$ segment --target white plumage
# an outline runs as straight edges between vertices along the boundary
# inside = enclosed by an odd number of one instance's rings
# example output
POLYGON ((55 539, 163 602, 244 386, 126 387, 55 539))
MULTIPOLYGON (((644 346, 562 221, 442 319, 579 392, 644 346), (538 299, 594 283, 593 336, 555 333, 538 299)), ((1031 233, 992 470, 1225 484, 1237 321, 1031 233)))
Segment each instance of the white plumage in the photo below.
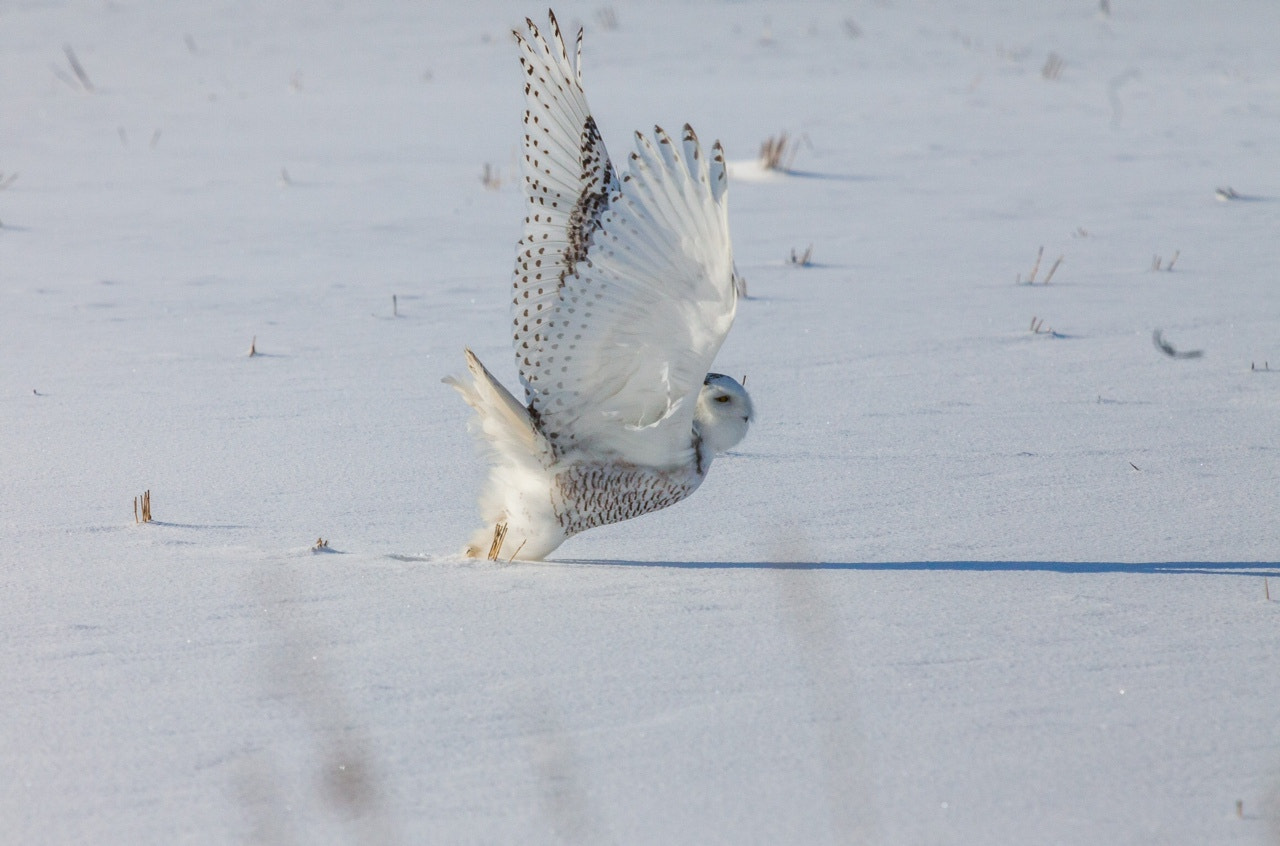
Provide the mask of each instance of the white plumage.
POLYGON ((638 133, 623 177, 616 176, 581 89, 581 30, 572 61, 552 13, 549 43, 530 19, 525 33, 515 31, 525 75, 524 191, 528 209, 516 264, 512 312, 516 361, 526 400, 522 405, 466 350, 471 382, 446 379, 476 411, 481 440, 490 453, 491 471, 480 505, 484 524, 467 548, 468 555, 538 560, 579 531, 663 508, 689 495, 702 481, 715 453, 732 447, 744 436, 752 414, 751 400, 736 380, 707 372, 732 323, 737 299, 727 218, 725 161, 718 141, 707 158, 688 124, 677 142, 656 126, 652 138, 638 133))

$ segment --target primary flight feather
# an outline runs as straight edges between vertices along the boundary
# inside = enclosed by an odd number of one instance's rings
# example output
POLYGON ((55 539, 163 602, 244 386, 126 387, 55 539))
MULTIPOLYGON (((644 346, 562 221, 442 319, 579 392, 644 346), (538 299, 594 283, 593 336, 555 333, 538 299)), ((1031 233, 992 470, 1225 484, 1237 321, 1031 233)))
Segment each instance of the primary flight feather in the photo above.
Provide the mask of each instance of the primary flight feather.
POLYGON ((515 31, 525 83, 523 182, 527 211, 514 274, 512 310, 515 357, 525 399, 519 403, 467 349, 470 382, 446 379, 476 411, 479 433, 492 467, 480 502, 484 524, 466 549, 468 555, 540 560, 575 533, 666 507, 690 495, 702 482, 715 454, 733 447, 745 434, 753 413, 750 398, 738 381, 708 371, 733 321, 738 296, 726 213, 726 164, 718 141, 707 156, 688 124, 676 140, 656 126, 651 137, 638 133, 623 176, 616 175, 581 88, 581 29, 571 58, 553 13, 549 13, 549 41, 530 19, 524 32, 515 31))

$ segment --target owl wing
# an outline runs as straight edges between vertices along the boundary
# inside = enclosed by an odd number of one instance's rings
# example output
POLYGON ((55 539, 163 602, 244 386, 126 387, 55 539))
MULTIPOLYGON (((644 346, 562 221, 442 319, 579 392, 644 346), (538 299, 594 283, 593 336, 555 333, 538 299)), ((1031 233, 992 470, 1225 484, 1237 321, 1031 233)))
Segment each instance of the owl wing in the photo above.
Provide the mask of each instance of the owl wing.
POLYGON ((526 74, 525 193, 530 206, 515 272, 514 349, 529 408, 558 455, 580 449, 647 466, 673 467, 693 460, 693 417, 699 390, 734 318, 737 300, 727 219, 725 158, 718 142, 707 159, 692 129, 685 125, 679 145, 658 127, 651 138, 638 133, 625 176, 616 178, 582 92, 579 61, 571 66, 553 15, 554 45, 548 45, 530 21, 528 39, 517 33, 526 74))
POLYGON ((586 245, 598 227, 600 215, 619 185, 601 138, 587 106, 581 83, 581 29, 578 34, 575 58, 571 64, 554 14, 549 12, 552 41, 549 45, 533 21, 526 18, 528 34, 512 31, 521 51, 520 61, 525 74, 525 100, 522 172, 527 211, 514 274, 513 318, 518 365, 538 341, 537 323, 526 327, 522 312, 538 313, 553 307, 564 279, 585 256, 586 245))

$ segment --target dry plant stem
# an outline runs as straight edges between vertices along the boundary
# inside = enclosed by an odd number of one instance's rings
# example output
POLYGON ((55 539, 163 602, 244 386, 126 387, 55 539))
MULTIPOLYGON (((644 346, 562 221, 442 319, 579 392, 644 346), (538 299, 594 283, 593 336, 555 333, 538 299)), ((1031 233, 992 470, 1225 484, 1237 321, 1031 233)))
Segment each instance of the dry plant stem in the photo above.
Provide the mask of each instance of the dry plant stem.
POLYGON ((80 63, 72 47, 69 44, 64 46, 64 52, 73 71, 85 91, 91 92, 95 90, 83 67, 80 63))
POLYGON ((1045 327, 1043 318, 1033 317, 1031 323, 1031 331, 1037 335, 1043 334, 1052 337, 1061 337, 1050 327, 1045 327))
POLYGON ((761 145, 759 159, 762 167, 767 170, 778 170, 785 171, 789 170, 796 154, 798 145, 792 142, 787 132, 783 131, 776 137, 772 136, 766 139, 761 145))
POLYGON ((763 167, 769 170, 777 169, 786 144, 787 137, 785 132, 778 137, 769 137, 762 143, 759 156, 763 167))
POLYGON ((488 554, 487 559, 491 561, 496 561, 500 553, 508 528, 508 524, 504 523, 500 523, 495 527, 493 540, 488 554))
POLYGON ((148 489, 141 497, 135 497, 133 500, 135 523, 143 523, 151 521, 150 492, 148 489))
POLYGON ((1040 245, 1036 259, 1028 279, 1028 284, 1034 284, 1036 279, 1041 260, 1043 255, 1044 247, 1040 245))
POLYGON ((1064 60, 1058 54, 1051 52, 1047 58, 1042 70, 1042 76, 1048 80, 1056 80, 1060 78, 1064 65, 1064 60))
POLYGON ((1048 285, 1054 274, 1063 261, 1064 256, 1059 256, 1048 272, 1044 280, 1043 284, 1048 285))

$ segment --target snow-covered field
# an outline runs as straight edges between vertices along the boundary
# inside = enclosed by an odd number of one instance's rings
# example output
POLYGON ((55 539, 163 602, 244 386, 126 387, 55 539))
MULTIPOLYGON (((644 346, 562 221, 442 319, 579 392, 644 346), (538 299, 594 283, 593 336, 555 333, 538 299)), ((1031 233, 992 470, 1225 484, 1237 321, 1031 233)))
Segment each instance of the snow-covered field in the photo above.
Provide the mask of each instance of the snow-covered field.
POLYGON ((1274 0, 1083 1, 570 3, 557 9, 565 25, 586 24, 586 91, 616 161, 636 128, 690 122, 738 161, 730 201, 737 260, 751 290, 716 367, 748 378, 760 419, 693 498, 669 510, 572 539, 545 565, 474 563, 455 555, 472 528, 482 469, 465 429, 469 411, 439 378, 460 371, 465 343, 512 385, 505 296, 522 214, 515 160, 523 99, 511 27, 544 9, 503 3, 172 3, 93 0, 0 5, 0 843, 464 843, 1277 844, 1280 836, 1280 7, 1274 0), (750 166, 761 141, 785 129, 799 142, 790 174, 750 166), (150 489, 154 522, 135 526, 131 501, 150 489), (813 244, 809 267, 787 262, 813 244))

